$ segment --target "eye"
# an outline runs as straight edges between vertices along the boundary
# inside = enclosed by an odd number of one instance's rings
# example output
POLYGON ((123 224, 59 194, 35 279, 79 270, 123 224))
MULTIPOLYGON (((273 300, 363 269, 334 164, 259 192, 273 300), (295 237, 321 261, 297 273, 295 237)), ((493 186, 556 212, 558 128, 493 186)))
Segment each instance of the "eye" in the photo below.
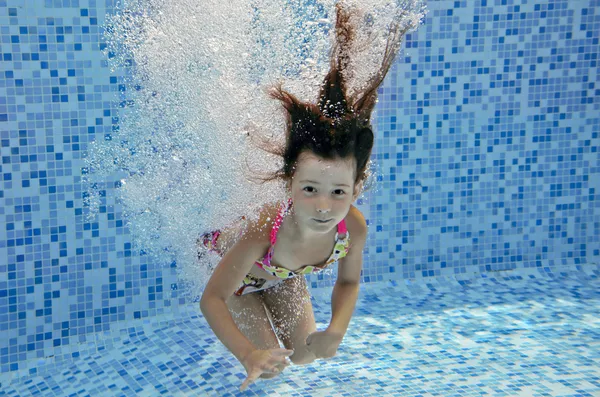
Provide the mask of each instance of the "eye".
MULTIPOLYGON (((341 196, 346 194, 344 190, 340 189, 336 189, 334 192, 335 195, 341 196)), ((307 186, 302 189, 310 193, 314 193, 315 191, 314 187, 310 186, 307 186), (310 191, 306 190, 309 189, 310 189, 310 191)))

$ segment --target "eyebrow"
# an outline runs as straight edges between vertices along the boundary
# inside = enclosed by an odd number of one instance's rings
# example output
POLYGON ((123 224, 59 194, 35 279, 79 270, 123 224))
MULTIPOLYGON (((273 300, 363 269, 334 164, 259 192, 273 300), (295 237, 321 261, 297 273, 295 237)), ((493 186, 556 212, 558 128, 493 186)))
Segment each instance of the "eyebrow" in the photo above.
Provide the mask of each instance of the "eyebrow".
MULTIPOLYGON (((310 183, 315 184, 320 184, 319 182, 310 180, 303 180, 299 182, 302 183, 306 182, 310 183)), ((346 184, 334 184, 334 186, 344 186, 349 188, 350 186, 346 184)))

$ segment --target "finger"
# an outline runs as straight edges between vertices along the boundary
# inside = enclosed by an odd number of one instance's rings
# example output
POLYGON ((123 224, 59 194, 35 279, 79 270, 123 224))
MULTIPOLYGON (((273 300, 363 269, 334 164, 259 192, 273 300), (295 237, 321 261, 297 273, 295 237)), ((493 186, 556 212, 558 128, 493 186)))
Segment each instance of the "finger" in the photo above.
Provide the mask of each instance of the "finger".
POLYGON ((291 354, 285 353, 281 353, 279 354, 274 354, 269 357, 269 361, 272 362, 286 362, 288 361, 291 354))
POLYGON ((280 371, 278 371, 276 366, 263 366, 262 370, 262 374, 276 374, 280 371))
POLYGON ((282 370, 288 366, 289 365, 291 365, 286 361, 277 361, 275 362, 271 362, 271 366, 274 367, 278 368, 281 370, 282 370))
POLYGON ((271 351, 273 355, 273 356, 277 356, 282 357, 280 356, 286 357, 291 356, 294 352, 294 350, 286 349, 278 348, 280 349, 274 349, 271 351))
POLYGON ((285 357, 281 360, 273 357, 267 362, 265 362, 261 369, 269 371, 273 368, 279 368, 283 366, 287 366, 288 365, 285 357))
POLYGON ((242 384, 240 388, 240 391, 243 391, 253 382, 260 376, 260 371, 254 371, 250 373, 242 384))
POLYGON ((273 357, 272 360, 273 361, 279 365, 289 365, 290 363, 288 356, 283 356, 279 357, 273 357))
POLYGON ((288 357, 281 357, 283 358, 275 359, 273 360, 275 364, 275 365, 280 366, 287 366, 291 363, 290 362, 287 358, 288 357))

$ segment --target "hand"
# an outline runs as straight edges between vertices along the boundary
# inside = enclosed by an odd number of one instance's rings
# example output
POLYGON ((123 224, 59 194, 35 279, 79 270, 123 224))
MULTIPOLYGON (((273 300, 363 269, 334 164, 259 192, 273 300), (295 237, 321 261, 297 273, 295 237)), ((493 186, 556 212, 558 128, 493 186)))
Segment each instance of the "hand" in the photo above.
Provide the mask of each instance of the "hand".
POLYGON ((309 335, 306 340, 307 349, 314 354, 316 358, 329 358, 334 356, 343 338, 343 334, 336 332, 325 330, 326 331, 315 332, 309 335))
POLYGON ((265 350, 254 350, 241 361, 247 372, 247 377, 240 387, 240 391, 244 391, 247 387, 264 373, 276 374, 282 371, 290 362, 286 359, 295 351, 279 348, 275 349, 265 350))

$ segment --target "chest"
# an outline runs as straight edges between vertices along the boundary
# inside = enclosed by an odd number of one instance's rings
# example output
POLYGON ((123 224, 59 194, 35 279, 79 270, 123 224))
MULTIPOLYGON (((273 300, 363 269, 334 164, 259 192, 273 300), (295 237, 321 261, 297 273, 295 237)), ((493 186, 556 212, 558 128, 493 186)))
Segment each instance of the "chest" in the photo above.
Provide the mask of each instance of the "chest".
POLYGON ((313 266, 322 266, 330 257, 335 245, 335 232, 330 236, 325 236, 319 241, 308 242, 303 244, 293 240, 286 236, 278 237, 277 241, 274 247, 273 255, 271 260, 271 264, 286 268, 292 271, 295 271, 308 265, 313 266))
MULTIPOLYGON (((294 272, 308 265, 313 266, 322 266, 330 257, 334 247, 333 236, 328 243, 322 242, 316 245, 301 245, 278 237, 277 241, 274 247, 273 255, 271 259, 271 264, 294 272)), ((279 279, 257 266, 252 266, 250 273, 256 277, 271 280, 279 279)))

